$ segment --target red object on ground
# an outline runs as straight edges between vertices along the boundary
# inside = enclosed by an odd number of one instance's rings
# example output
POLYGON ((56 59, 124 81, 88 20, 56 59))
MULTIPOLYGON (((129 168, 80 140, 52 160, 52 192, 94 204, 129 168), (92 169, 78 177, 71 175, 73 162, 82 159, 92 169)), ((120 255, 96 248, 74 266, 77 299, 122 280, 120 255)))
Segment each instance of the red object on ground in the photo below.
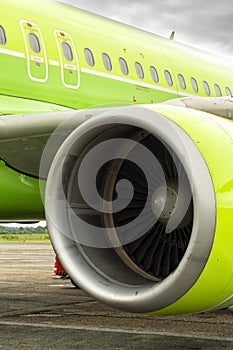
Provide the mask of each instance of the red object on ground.
POLYGON ((60 262, 57 256, 55 256, 54 267, 53 272, 53 276, 57 276, 66 277, 67 275, 67 273, 60 262))

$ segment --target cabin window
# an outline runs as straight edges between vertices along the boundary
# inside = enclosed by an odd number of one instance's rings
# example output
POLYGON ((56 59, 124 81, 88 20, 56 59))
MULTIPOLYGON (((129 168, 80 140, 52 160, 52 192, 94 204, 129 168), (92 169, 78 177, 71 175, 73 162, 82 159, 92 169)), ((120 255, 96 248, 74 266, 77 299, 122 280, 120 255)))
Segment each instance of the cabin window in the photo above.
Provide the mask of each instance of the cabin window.
POLYGON ((186 88, 186 83, 184 78, 182 74, 178 74, 178 78, 181 89, 185 90, 186 88))
POLYGON ((73 60, 73 54, 71 46, 66 42, 63 41, 62 44, 63 53, 65 57, 66 60, 70 62, 74 61, 73 60))
POLYGON ((5 45, 7 40, 6 38, 6 34, 4 29, 0 24, 0 45, 5 45))
POLYGON ((173 82, 171 74, 168 70, 165 70, 164 73, 166 81, 169 86, 173 86, 173 82))
POLYGON ((112 65, 110 57, 107 55, 109 54, 103 53, 102 56, 103 63, 105 68, 107 69, 105 70, 111 71, 112 69, 112 65))
POLYGON ((143 79, 144 77, 144 73, 142 65, 138 62, 135 62, 135 66, 137 74, 140 79, 143 79))
POLYGON ((209 95, 211 94, 209 84, 205 81, 203 81, 203 84, 205 92, 207 96, 211 96, 209 95))
POLYGON ((150 69, 151 76, 154 82, 157 83, 159 82, 159 76, 157 71, 155 67, 153 66, 151 66, 150 69))
POLYGON ((91 50, 87 48, 85 48, 84 51, 86 61, 89 66, 93 67, 95 64, 94 58, 93 54, 91 50))
POLYGON ((124 75, 128 75, 129 73, 129 71, 127 63, 125 59, 121 57, 120 59, 119 57, 119 62, 121 70, 124 75))
POLYGON ((222 95, 221 90, 218 84, 214 84, 214 86, 216 94, 217 97, 221 97, 222 95))
POLYGON ((40 43, 39 39, 36 34, 32 33, 29 33, 28 36, 31 48, 36 54, 39 54, 41 50, 40 43))
POLYGON ((192 77, 191 80, 192 87, 194 92, 197 93, 198 93, 199 90, 198 85, 198 84, 195 78, 192 77))
POLYGON ((225 89, 227 96, 232 97, 232 93, 229 87, 226 87, 225 89))

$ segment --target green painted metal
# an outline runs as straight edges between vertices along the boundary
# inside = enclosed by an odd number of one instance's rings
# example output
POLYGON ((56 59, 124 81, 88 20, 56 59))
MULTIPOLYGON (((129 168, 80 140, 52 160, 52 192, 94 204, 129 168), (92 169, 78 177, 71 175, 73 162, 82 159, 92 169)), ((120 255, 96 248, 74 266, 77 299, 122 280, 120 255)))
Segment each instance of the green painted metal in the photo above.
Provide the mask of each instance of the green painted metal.
POLYGON ((204 78, 209 82, 211 89, 211 96, 216 96, 213 84, 218 83, 224 95, 226 86, 233 90, 230 72, 232 71, 232 65, 230 61, 192 49, 167 39, 129 27, 77 9, 43 0, 36 4, 29 1, 1 0, 1 25, 6 29, 7 41, 6 45, 0 45, 0 73, 1 79, 0 94, 4 94, 44 101, 80 109, 106 103, 154 103, 189 94, 206 96, 202 82, 204 78), (61 33, 65 33, 64 41, 68 41, 74 52, 74 62, 67 62, 62 52, 61 45, 61 33), (41 52, 38 54, 31 52, 27 34, 31 31, 37 34, 41 42, 41 52), (89 67, 85 60, 84 50, 87 46, 93 51, 95 59, 95 67, 89 67), (101 56, 104 51, 111 56, 113 69, 109 72, 105 70, 101 56), (123 76, 118 61, 119 57, 125 58, 129 66, 129 76, 123 76), (145 79, 140 79, 137 75, 134 66, 136 61, 141 63, 144 69, 145 79), (160 79, 157 85, 152 79, 149 68, 153 64, 158 71, 160 79), (172 74, 174 82, 172 88, 167 84, 164 75, 164 69, 169 69, 172 74), (186 79, 187 88, 184 92, 179 86, 177 73, 183 74, 186 79), (195 94, 191 85, 190 77, 195 77, 199 84, 199 93, 195 94), (45 64, 48 59, 48 80, 46 74, 45 64), (80 69, 80 87, 78 82, 79 78, 75 68, 80 69), (13 13, 9 8, 14 8, 13 13))
MULTIPOLYGON (((185 46, 177 43, 83 11, 43 0, 35 1, 0 0, 1 15, 0 24, 6 29, 7 43, 0 46, 0 115, 62 111, 68 108, 81 109, 119 103, 124 104, 151 104, 187 95, 206 96, 202 82, 206 80, 210 84, 211 96, 217 96, 213 85, 218 83, 224 96, 226 86, 233 90, 232 75, 233 71, 232 62, 185 46), (41 48, 40 53, 32 52, 28 37, 31 31, 40 38, 41 48), (63 37, 75 53, 72 61, 67 60, 62 50, 63 37), (95 66, 91 68, 85 61, 84 48, 90 48, 94 54, 95 66), (113 69, 109 73, 104 67, 101 56, 103 52, 108 53, 112 60, 113 69), (126 76, 121 72, 118 60, 120 56, 127 60, 130 75, 126 76), (135 62, 141 63, 144 69, 145 76, 142 80, 137 76, 134 66, 135 62), (165 68, 172 73, 174 83, 172 87, 168 86, 164 74, 165 68), (155 66, 160 78, 158 83, 154 82, 150 74, 150 66, 155 66), (185 77, 187 88, 184 92, 179 86, 178 77, 179 72, 185 77), (199 87, 198 93, 194 92, 191 83, 191 76, 197 80, 199 87)), ((159 105, 151 108, 171 119, 186 131, 198 147, 208 165, 215 189, 217 206, 217 224, 214 244, 210 257, 203 273, 191 290, 182 298, 172 305, 156 314, 170 314, 199 311, 196 307, 197 301, 200 309, 214 307, 230 296, 233 288, 232 268, 233 264, 232 237, 230 230, 233 225, 232 185, 231 170, 233 127, 231 121, 219 119, 219 123, 209 115, 204 113, 170 106, 159 105), (212 291, 206 287, 210 284, 214 287, 212 291)), ((44 211, 39 189, 38 180, 16 172, 0 161, 0 221, 40 220, 44 218, 44 211)))
POLYGON ((1 221, 9 222, 32 221, 42 220, 44 217, 43 211, 44 212, 42 201, 40 198, 39 184, 37 180, 16 172, 8 167, 1 160, 0 165, 0 194, 1 192, 0 201, 1 221))
MULTIPOLYGON (((2 161, 0 161, 0 221, 5 222, 26 221, 31 220, 35 221, 44 219, 44 210, 40 192, 40 189, 38 179, 21 174, 11 169, 2 161)), ((32 114, 50 112, 61 112, 68 111, 71 109, 68 108, 48 103, 21 98, 17 98, 9 96, 0 95, 0 117, 4 119, 4 115, 14 114, 15 115, 32 114)), ((42 188, 45 186, 41 183, 42 188)))
MULTIPOLYGON (((63 110, 59 105, 77 109, 115 104, 153 103, 160 102, 188 94, 195 94, 192 89, 190 78, 194 76, 199 84, 199 91, 197 95, 205 96, 202 80, 207 80, 211 87, 212 96, 215 96, 213 84, 218 83, 223 92, 226 87, 233 89, 231 76, 232 66, 227 60, 213 56, 146 32, 67 6, 44 0, 39 2, 8 0, 0 0, 1 12, 0 24, 5 28, 7 40, 5 45, 0 45, 0 114, 35 113, 63 110), (39 37, 41 45, 40 53, 34 53, 30 47, 28 36, 32 32, 39 37), (62 38, 70 45, 74 54, 72 62, 67 61, 62 50, 62 38), (110 73, 105 70, 101 56, 103 52, 107 52, 112 60, 113 69, 110 73), (93 51, 95 60, 95 67, 89 67, 85 60, 84 50, 87 47, 93 51), (124 76, 120 69, 118 60, 120 56, 126 59, 129 67, 129 76, 124 76), (173 87, 168 87, 163 73, 165 69, 169 69, 173 76, 174 83, 173 87), (138 77, 134 68, 135 61, 142 63, 145 75, 143 80, 138 77), (177 73, 182 73, 186 79, 187 89, 184 93, 179 87, 177 73), (157 84, 152 80, 149 69, 151 65, 156 67, 160 78, 157 84), (45 69, 48 64, 48 73, 45 69)), ((4 191, 4 182, 5 172, 2 173, 0 184, 0 192, 4 191)), ((39 193, 33 199, 39 203, 40 199, 39 193)), ((32 205, 25 201, 25 210, 32 205)), ((0 214, 4 211, 6 206, 2 204, 0 214)), ((38 210, 38 217, 42 217, 42 211, 38 210)), ((22 202, 18 201, 18 206, 22 208, 22 202)))
MULTIPOLYGON (((233 277, 232 273, 233 259, 232 231, 233 223, 233 203, 232 190, 233 186, 232 177, 232 165, 233 151, 232 145, 233 135, 233 125, 232 121, 208 114, 203 112, 191 110, 170 106, 159 105, 150 109, 152 109, 162 114, 173 121, 183 129, 190 137, 199 149, 207 164, 214 186, 216 201, 216 225, 215 238, 210 256, 203 272, 196 283, 185 296, 170 306, 156 313, 157 314, 166 314, 189 313, 206 310, 220 304, 219 308, 232 304, 232 299, 222 305, 222 301, 227 299, 232 294, 233 288, 233 277)), ((195 177, 195 168, 192 175, 195 177)))

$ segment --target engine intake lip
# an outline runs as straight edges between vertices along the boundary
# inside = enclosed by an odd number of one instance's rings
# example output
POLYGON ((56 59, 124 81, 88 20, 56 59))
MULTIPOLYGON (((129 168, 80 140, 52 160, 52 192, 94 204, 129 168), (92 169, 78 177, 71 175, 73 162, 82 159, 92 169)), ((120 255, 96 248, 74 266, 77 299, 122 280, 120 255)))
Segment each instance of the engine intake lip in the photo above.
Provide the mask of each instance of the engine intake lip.
POLYGON ((67 139, 58 152, 52 164, 47 182, 45 201, 47 222, 53 246, 61 261, 70 276, 78 285, 95 298, 113 307, 130 312, 150 312, 165 308, 184 296, 195 283, 204 269, 210 253, 214 239, 216 215, 215 197, 212 180, 206 163, 198 148, 187 134, 175 123, 161 114, 149 109, 135 106, 110 109, 88 121, 75 130, 67 139), (71 148, 75 148, 77 153, 81 154, 85 147, 100 134, 108 130, 114 130, 117 125, 126 126, 133 125, 157 136, 172 148, 177 156, 181 160, 189 180, 192 185, 194 212, 193 228, 190 242, 183 258, 176 270, 161 282, 143 281, 133 284, 123 283, 112 278, 108 278, 107 274, 94 266, 96 261, 101 258, 102 251, 95 248, 92 260, 85 248, 79 245, 62 233, 67 212, 62 212, 56 201, 64 195, 61 188, 63 166, 65 157, 71 148), (190 168, 190 158, 196 169, 190 168), (181 142, 176 142, 178 137, 181 142))

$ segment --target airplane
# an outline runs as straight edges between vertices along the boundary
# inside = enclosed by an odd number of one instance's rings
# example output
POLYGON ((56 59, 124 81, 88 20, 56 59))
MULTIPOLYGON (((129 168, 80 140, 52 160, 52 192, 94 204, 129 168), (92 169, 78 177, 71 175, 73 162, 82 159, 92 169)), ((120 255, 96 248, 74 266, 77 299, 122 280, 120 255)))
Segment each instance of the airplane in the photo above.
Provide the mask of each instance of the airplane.
POLYGON ((168 315, 218 310, 233 304, 233 251, 232 238, 233 216, 233 148, 233 99, 232 61, 187 46, 170 39, 164 38, 55 1, 1 0, 0 26, 0 222, 35 222, 46 219, 52 244, 56 254, 73 281, 94 298, 114 308, 127 312, 168 315))

